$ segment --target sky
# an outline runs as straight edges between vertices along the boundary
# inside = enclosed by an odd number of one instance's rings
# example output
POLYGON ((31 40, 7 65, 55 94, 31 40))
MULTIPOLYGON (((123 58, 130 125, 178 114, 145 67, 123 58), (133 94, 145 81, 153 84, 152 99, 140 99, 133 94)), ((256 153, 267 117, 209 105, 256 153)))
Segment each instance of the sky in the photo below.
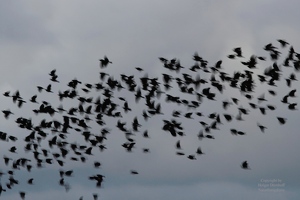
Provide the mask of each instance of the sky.
MULTIPOLYGON (((231 74, 244 68, 239 61, 247 61, 251 55, 260 55, 266 57, 267 61, 261 63, 254 73, 263 73, 265 69, 273 64, 267 52, 262 49, 270 42, 282 52, 282 57, 287 54, 289 47, 281 48, 276 39, 284 39, 298 52, 300 48, 300 28, 298 24, 300 2, 295 0, 283 1, 273 0, 257 1, 241 1, 235 0, 221 1, 189 0, 139 1, 135 0, 123 1, 82 1, 76 0, 54 1, 0 1, 0 61, 2 73, 0 75, 0 93, 11 91, 12 95, 17 89, 26 102, 20 109, 9 98, 1 96, 1 110, 10 109, 14 114, 7 119, 0 115, 1 130, 21 139, 17 141, 17 153, 8 152, 13 143, 0 141, 0 157, 6 156, 16 158, 32 156, 23 151, 23 139, 29 132, 16 127, 15 119, 21 116, 31 118, 36 122, 46 116, 35 115, 32 111, 37 106, 29 102, 30 97, 37 94, 39 102, 45 100, 55 107, 61 104, 65 107, 78 105, 77 101, 67 100, 61 103, 57 97, 58 92, 67 89, 68 82, 75 78, 85 83, 96 83, 100 81, 99 72, 103 71, 120 81, 120 74, 140 76, 159 77, 165 72, 176 76, 180 75, 166 69, 158 58, 179 59, 182 66, 188 68, 196 63, 193 58, 195 51, 212 66, 221 59, 223 70, 231 74), (230 60, 227 55, 232 54, 235 47, 241 47, 244 58, 230 60), (99 67, 99 62, 105 55, 113 62, 104 69, 99 67), (49 72, 55 68, 59 83, 54 83, 49 80, 49 72), (51 83, 53 93, 42 92, 38 94, 37 86, 47 87, 51 83), (144 68, 144 72, 137 72, 136 67, 144 68)), ((102 152, 94 152, 85 163, 66 161, 63 168, 56 164, 39 169, 35 168, 29 173, 23 168, 15 171, 15 176, 21 183, 1 194, 1 198, 9 200, 20 199, 19 191, 26 191, 26 199, 36 200, 65 199, 93 199, 93 194, 98 194, 100 199, 124 200, 153 199, 161 200, 200 199, 255 199, 292 200, 300 198, 299 172, 300 162, 299 151, 298 110, 290 111, 279 100, 290 91, 300 86, 298 81, 294 81, 289 89, 282 78, 282 82, 272 89, 278 93, 275 98, 268 93, 269 86, 265 84, 257 84, 254 96, 264 95, 268 101, 258 104, 262 106, 269 104, 277 106, 274 112, 267 110, 267 115, 262 115, 258 110, 254 110, 241 121, 226 122, 223 118, 219 130, 214 130, 211 134, 215 136, 215 141, 205 138, 200 141, 197 136, 202 127, 199 121, 211 122, 207 116, 214 112, 236 115, 236 108, 240 106, 250 110, 247 99, 243 98, 239 92, 227 86, 222 94, 218 94, 214 102, 205 101, 197 110, 187 110, 182 106, 164 103, 165 95, 156 101, 161 103, 163 115, 143 121, 141 114, 145 106, 143 102, 135 103, 133 95, 126 90, 115 93, 127 99, 132 110, 120 120, 127 121, 127 127, 136 115, 142 125, 140 133, 135 133, 136 145, 132 153, 127 153, 121 145, 126 141, 125 135, 115 128, 115 119, 106 118, 106 125, 111 132, 105 142, 107 149, 102 152), (170 120, 173 110, 202 112, 205 116, 191 120, 180 118, 185 132, 185 137, 172 137, 169 133, 162 130, 163 120, 170 120), (73 176, 65 178, 72 188, 68 193, 59 185, 59 169, 74 170, 73 176), (96 174, 105 175, 102 188, 96 188, 95 183, 87 178, 96 174), (220 104, 224 100, 230 101, 232 96, 241 100, 238 106, 232 105, 225 111, 220 104), (199 145, 205 154, 198 156, 196 160, 188 160, 187 155, 194 154, 199 145), (175 143, 180 140, 184 156, 176 155, 175 143), (247 132, 244 136, 230 134, 231 128, 247 132), (277 119, 278 115, 287 119, 286 125, 280 125, 277 119), (244 170, 240 166, 247 159, 251 170, 244 170), (94 169, 93 164, 94 160, 101 161, 101 169, 94 169), (258 129, 257 122, 267 127, 264 134, 258 129), (148 130, 150 138, 145 140, 141 134, 144 130, 148 130), (26 180, 34 177, 34 185, 27 185, 26 180), (150 148, 150 153, 144 154, 141 148, 150 148), (130 170, 136 170, 140 174, 134 175, 130 174, 130 170)), ((70 142, 84 142, 77 132, 73 132, 67 137, 70 142)), ((192 98, 177 91, 175 85, 169 92, 184 98, 192 98)), ((97 133, 103 128, 91 123, 91 131, 97 133)), ((292 72, 292 68, 283 68, 282 77, 292 72)), ((7 172, 4 161, 0 161, 0 171, 7 172)), ((7 175, 0 178, 3 187, 5 187, 7 175)), ((200 74, 201 78, 210 79, 209 74, 200 74)), ((92 92, 86 96, 96 97, 98 93, 92 92)), ((299 103, 298 97, 291 99, 292 103, 299 103)), ((60 119, 59 114, 55 114, 53 119, 60 119)), ((48 148, 44 141, 42 148, 48 148)))

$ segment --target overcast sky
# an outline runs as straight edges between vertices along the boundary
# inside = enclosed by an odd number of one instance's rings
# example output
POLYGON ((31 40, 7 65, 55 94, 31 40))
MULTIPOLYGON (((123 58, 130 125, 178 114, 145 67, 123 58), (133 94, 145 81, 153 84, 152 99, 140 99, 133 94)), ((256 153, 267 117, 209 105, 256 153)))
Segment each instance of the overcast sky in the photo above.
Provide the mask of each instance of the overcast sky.
MULTIPOLYGON (((29 101, 30 97, 37 93, 39 101, 46 100, 56 107, 61 103, 66 107, 79 104, 71 101, 58 102, 57 92, 67 89, 67 83, 75 77, 85 83, 99 83, 99 60, 106 56, 113 62, 104 70, 116 79, 123 73, 137 77, 147 73, 149 77, 158 77, 161 81, 161 73, 171 73, 164 68, 158 57, 175 58, 179 59, 182 66, 188 68, 194 64, 193 55, 196 52, 212 66, 219 60, 223 60, 223 70, 230 74, 243 68, 239 61, 246 61, 254 54, 266 57, 267 61, 261 64, 262 69, 256 69, 256 74, 272 65, 268 53, 263 50, 266 44, 271 43, 279 48, 283 55, 287 55, 289 47, 282 49, 276 39, 284 39, 292 45, 297 53, 300 49, 299 1, 260 0, 244 1, 233 0, 223 1, 186 0, 120 1, 82 1, 76 0, 54 1, 0 1, 0 60, 1 70, 0 93, 19 90, 26 102, 21 110, 8 98, 1 96, 1 110, 10 109, 14 114, 7 120, 1 115, 1 131, 23 138, 29 133, 19 129, 14 121, 17 117, 22 116, 38 120, 31 110, 35 108, 29 101), (242 47, 244 59, 230 60, 227 55, 232 54, 235 47, 242 47), (50 82, 54 93, 46 95, 45 91, 38 95, 37 86, 46 87, 50 82), (60 83, 51 83, 49 72, 55 68, 60 83), (144 72, 137 72, 136 67, 144 68, 144 72)), ((34 168, 30 174, 24 169, 14 172, 21 183, 1 194, 1 199, 14 200, 19 198, 19 191, 26 191, 26 199, 34 200, 66 199, 93 199, 93 194, 97 193, 101 199, 124 200, 154 199, 158 200, 205 199, 249 199, 295 200, 300 198, 299 172, 300 162, 299 130, 298 126, 299 110, 291 111, 279 101, 287 92, 300 86, 300 82, 294 81, 291 88, 286 88, 284 77, 281 84, 274 88, 279 96, 275 98, 268 94, 268 86, 257 84, 255 97, 264 94, 269 103, 276 106, 276 112, 267 111, 267 115, 261 115, 259 110, 252 111, 243 121, 228 123, 222 118, 223 124, 220 129, 213 132, 215 140, 205 139, 199 142, 197 135, 202 128, 200 121, 210 122, 206 115, 215 112, 237 114, 235 109, 224 111, 221 106, 222 100, 229 100, 233 97, 241 98, 241 107, 249 108, 246 99, 241 97, 240 93, 227 87, 225 92, 217 97, 215 102, 207 102, 196 111, 203 112, 205 117, 195 120, 182 120, 186 136, 181 138, 172 136, 162 130, 162 119, 170 120, 173 109, 178 109, 187 112, 184 108, 164 103, 165 96, 160 99, 164 115, 142 123, 141 132, 147 129, 150 136, 148 140, 136 134, 137 143, 132 153, 127 153, 121 145, 126 139, 114 126, 114 122, 107 121, 107 126, 112 124, 111 133, 106 141, 107 150, 94 154, 85 164, 67 161, 63 170, 74 169, 74 176, 67 179, 72 189, 68 192, 58 184, 60 166, 54 165, 39 169, 34 168), (105 175, 103 187, 99 189, 87 177, 99 173, 105 175), (186 156, 195 152, 199 145, 206 155, 197 156, 197 160, 189 160, 186 156), (185 156, 176 156, 175 143, 180 139, 185 156), (245 136, 233 136, 230 132, 230 127, 247 132, 245 136), (277 115, 288 119, 286 125, 278 125, 277 115), (100 169, 95 170, 92 165, 95 159, 103 163, 100 169), (243 170, 240 166, 247 159, 251 170, 243 170), (265 133, 261 132, 257 126, 257 122, 267 126, 265 133), (29 186, 25 183, 30 177, 34 177, 34 185, 29 186), (151 153, 146 154, 141 151, 145 147, 149 148, 151 153), (139 175, 131 175, 129 170, 137 170, 139 175), (271 186, 268 181, 273 181, 281 186, 271 186)), ((142 122, 142 110, 146 108, 143 103, 135 104, 133 95, 125 90, 117 94, 125 96, 133 111, 121 120, 130 123, 135 116, 142 122)), ((18 140, 17 155, 7 151, 14 144, 0 141, 1 156, 19 158, 27 155, 23 150, 22 142, 18 140)), ((0 168, 3 173, 7 170, 4 161, 0 161, 0 168)), ((80 141, 76 135, 70 135, 70 142, 80 141)), ((100 132, 99 126, 92 125, 92 132, 100 132)), ((6 181, 4 177, 1 183, 5 189, 6 181)), ((294 98, 292 103, 299 103, 299 98, 294 98)), ((174 95, 182 95, 177 91, 171 90, 174 95)), ((201 74, 201 78, 211 78, 201 74)))

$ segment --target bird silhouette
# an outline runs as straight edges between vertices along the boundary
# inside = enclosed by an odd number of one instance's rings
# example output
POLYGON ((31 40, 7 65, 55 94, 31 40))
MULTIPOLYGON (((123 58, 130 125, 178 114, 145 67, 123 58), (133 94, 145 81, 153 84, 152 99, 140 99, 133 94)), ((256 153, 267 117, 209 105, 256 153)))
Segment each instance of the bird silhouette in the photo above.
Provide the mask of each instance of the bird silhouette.
POLYGON ((241 168, 244 169, 250 169, 247 161, 243 161, 241 165, 241 168))
POLYGON ((24 200, 25 199, 25 195, 26 193, 22 191, 19 192, 19 193, 22 200, 24 200))
POLYGON ((281 117, 277 117, 278 120, 281 125, 285 124, 286 122, 286 118, 281 117))
POLYGON ((102 68, 106 67, 109 63, 112 63, 105 55, 103 59, 99 59, 100 63, 100 67, 102 68))

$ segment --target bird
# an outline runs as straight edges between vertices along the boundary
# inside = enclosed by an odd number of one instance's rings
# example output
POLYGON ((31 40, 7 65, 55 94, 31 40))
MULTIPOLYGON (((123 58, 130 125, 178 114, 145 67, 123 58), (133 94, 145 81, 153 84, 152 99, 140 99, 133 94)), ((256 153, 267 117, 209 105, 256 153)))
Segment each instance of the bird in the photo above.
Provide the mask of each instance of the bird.
POLYGON ((250 169, 247 161, 243 161, 241 165, 242 170, 243 169, 245 169, 249 170, 250 169))
POLYGON ((26 182, 31 185, 33 184, 33 180, 35 179, 31 178, 26 182))
POLYGON ((242 55, 242 51, 241 47, 237 47, 232 50, 235 52, 237 57, 244 57, 242 55))
POLYGON ((97 200, 98 198, 98 194, 93 194, 93 196, 94 200, 97 200))
POLYGON ((39 103, 36 101, 37 95, 35 95, 31 97, 30 101, 33 103, 39 103))
POLYGON ((101 163, 97 161, 94 162, 94 167, 97 168, 99 168, 101 165, 101 163))
POLYGON ((261 132, 265 133, 264 132, 264 131, 267 127, 264 126, 259 123, 257 123, 257 126, 260 128, 261 132))
POLYGON ((130 173, 134 175, 140 174, 135 170, 131 170, 130 173))
POLYGON ((287 47, 285 46, 290 44, 284 40, 280 39, 276 40, 281 44, 282 47, 287 47))
POLYGON ((149 138, 148 131, 146 129, 143 134, 144 139, 145 138, 149 138))
POLYGON ((16 153, 17 148, 14 146, 12 147, 8 150, 12 153, 16 153))
POLYGON ((67 170, 69 171, 65 171, 64 174, 67 176, 72 176, 73 172, 73 170, 67 170))
POLYGON ((103 68, 107 66, 108 64, 112 63, 105 55, 103 59, 99 59, 100 63, 100 67, 103 68))
POLYGON ((10 91, 7 91, 2 94, 6 97, 10 97, 10 91))
POLYGON ((297 103, 291 103, 288 105, 288 109, 293 110, 298 110, 296 109, 297 103))
POLYGON ((143 69, 139 67, 134 68, 138 71, 141 71, 139 72, 143 71, 143 69))
POLYGON ((204 154, 200 147, 198 147, 196 153, 197 155, 201 155, 204 154))
POLYGON ((296 90, 297 89, 294 89, 290 91, 288 95, 290 97, 297 97, 295 96, 296 90))
POLYGON ((281 117, 277 117, 278 120, 281 125, 285 124, 286 122, 286 118, 281 117))
POLYGON ((2 110, 3 114, 4 112, 4 116, 7 120, 11 114, 14 114, 9 110, 2 110))
POLYGON ((177 149, 181 149, 180 141, 179 139, 176 143, 176 147, 177 149))
POLYGON ((53 93, 51 89, 52 87, 52 85, 50 84, 45 88, 47 89, 43 89, 46 91, 50 93, 53 93))
POLYGON ((25 195, 27 194, 23 191, 20 191, 19 193, 22 200, 25 200, 25 195))
POLYGON ((195 155, 188 155, 187 158, 191 160, 196 160, 196 159, 195 155))

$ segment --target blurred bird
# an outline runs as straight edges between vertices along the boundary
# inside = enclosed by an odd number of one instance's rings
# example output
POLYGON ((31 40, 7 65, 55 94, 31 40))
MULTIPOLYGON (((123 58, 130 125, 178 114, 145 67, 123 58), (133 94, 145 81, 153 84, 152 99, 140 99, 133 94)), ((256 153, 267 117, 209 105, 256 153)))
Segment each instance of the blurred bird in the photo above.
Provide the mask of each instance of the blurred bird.
POLYGON ((243 169, 250 169, 247 161, 243 161, 245 162, 242 162, 241 167, 243 169))
POLYGON ((112 63, 105 55, 103 59, 99 59, 100 63, 100 67, 102 68, 106 67, 109 63, 112 63))

